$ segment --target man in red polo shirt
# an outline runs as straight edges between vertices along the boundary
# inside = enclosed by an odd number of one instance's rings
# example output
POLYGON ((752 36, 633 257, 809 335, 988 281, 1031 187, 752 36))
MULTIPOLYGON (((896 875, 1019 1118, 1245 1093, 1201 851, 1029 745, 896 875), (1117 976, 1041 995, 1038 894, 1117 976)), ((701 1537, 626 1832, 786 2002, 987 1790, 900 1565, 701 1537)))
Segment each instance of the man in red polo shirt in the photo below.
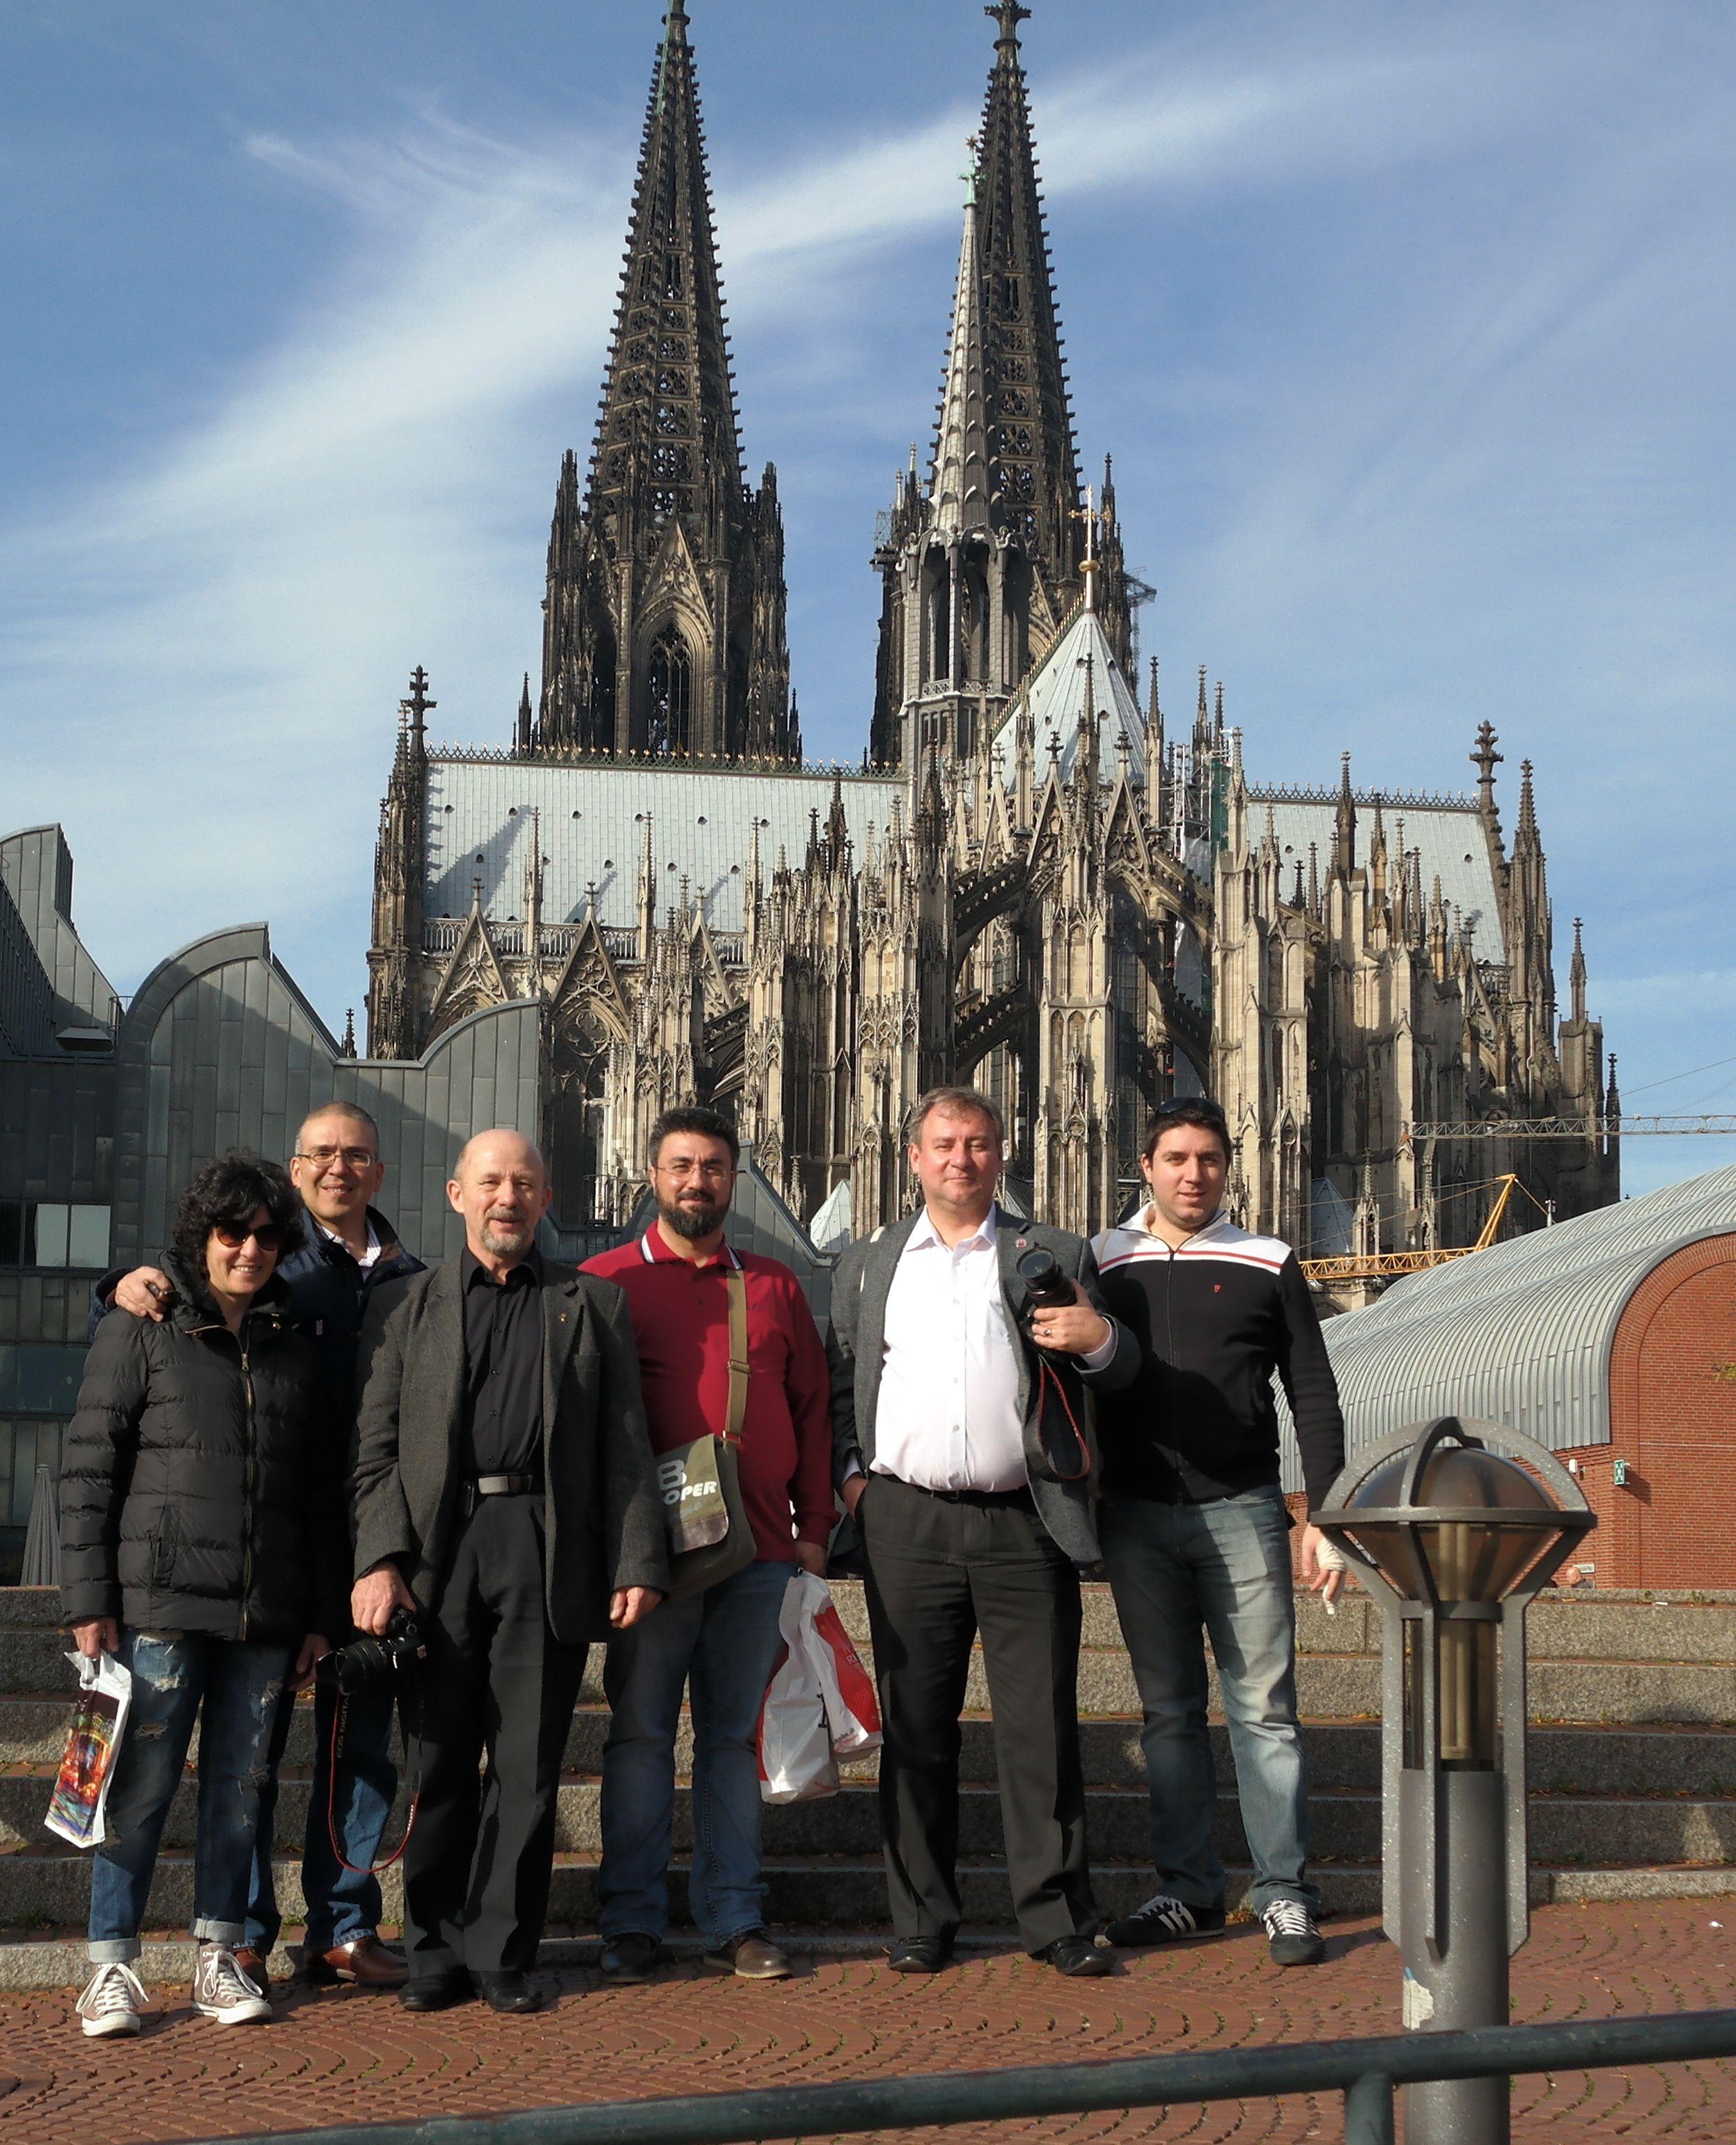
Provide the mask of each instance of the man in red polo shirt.
POLYGON ((750 1979, 786 1977, 790 1962, 764 1931, 757 1718, 778 1652, 782 1598, 794 1569, 822 1574, 834 1518, 828 1359, 794 1273, 775 1259, 734 1252, 723 1233, 740 1153, 734 1126, 714 1111, 696 1107, 665 1112, 651 1130, 647 1172, 659 1214, 644 1237, 588 1262, 584 1270, 618 1283, 629 1297, 652 1446, 659 1454, 724 1430, 729 1401, 729 1270, 746 1274, 749 1379, 739 1462, 741 1491, 754 1535, 755 1560, 727 1580, 685 1599, 667 1601, 650 1617, 610 1641, 604 1679, 612 1716, 604 1760, 599 1914, 604 1978, 620 1982, 644 1980, 659 1958, 665 1924, 674 1790, 674 1749, 683 1690, 690 1685, 694 1737, 690 1911, 706 1943, 705 1963, 750 1979))

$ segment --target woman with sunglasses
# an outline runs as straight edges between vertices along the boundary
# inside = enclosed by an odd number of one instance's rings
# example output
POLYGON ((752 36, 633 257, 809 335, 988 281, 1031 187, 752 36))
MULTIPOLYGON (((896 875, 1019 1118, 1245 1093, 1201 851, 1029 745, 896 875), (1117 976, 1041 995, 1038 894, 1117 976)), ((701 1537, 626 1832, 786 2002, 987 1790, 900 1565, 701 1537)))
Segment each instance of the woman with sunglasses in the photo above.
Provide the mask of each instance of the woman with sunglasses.
POLYGON ((291 1293, 275 1270, 303 1231, 299 1199, 283 1170, 240 1152, 204 1167, 182 1197, 164 1267, 175 1291, 162 1324, 112 1311, 97 1327, 67 1439, 62 1478, 62 1610, 82 1655, 113 1653, 132 1672, 132 1702, 106 1809, 106 1839, 94 1852, 88 1937, 93 1974, 77 2005, 87 2036, 135 2033, 147 1998, 134 1967, 160 1839, 201 1708, 192 1930, 197 1948, 194 2009, 226 2025, 267 2018, 269 1996, 236 1963, 246 1919, 261 1784, 281 1687, 307 1681, 329 1631, 342 1627, 347 1560, 338 1452, 316 1346, 295 1324, 291 1293))

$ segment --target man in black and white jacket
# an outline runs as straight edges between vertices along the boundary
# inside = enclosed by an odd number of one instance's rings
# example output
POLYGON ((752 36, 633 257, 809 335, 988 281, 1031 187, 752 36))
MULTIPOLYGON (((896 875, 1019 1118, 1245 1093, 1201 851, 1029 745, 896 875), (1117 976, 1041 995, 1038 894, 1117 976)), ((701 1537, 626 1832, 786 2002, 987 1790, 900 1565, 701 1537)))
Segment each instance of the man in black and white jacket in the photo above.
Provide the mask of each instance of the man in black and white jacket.
MULTIPOLYGON (((1335 1382, 1306 1280, 1289 1246, 1237 1228, 1221 1212, 1230 1159, 1229 1130, 1221 1109, 1203 1099, 1179 1098, 1161 1108, 1148 1132, 1142 1167, 1152 1197, 1137 1217, 1094 1240, 1105 1306, 1139 1338, 1144 1361, 1135 1383, 1098 1397, 1103 1492, 1098 1520, 1103 1552, 1142 1698, 1157 1893, 1106 1933, 1115 1944, 1161 1943, 1223 1929, 1226 1875, 1212 1842, 1216 1785, 1207 1720, 1207 1675, 1201 1633, 1211 1639, 1254 1871, 1252 1896, 1277 1964, 1314 1964, 1324 1953, 1315 1919, 1320 1897, 1306 1877, 1306 1788, 1296 1707, 1294 1606, 1288 1514, 1280 1487, 1275 1371, 1291 1405, 1311 1510, 1318 1509, 1343 1464, 1343 1428, 1335 1382)), ((1301 1578, 1331 1600, 1341 1583, 1342 1560, 1311 1522, 1301 1538, 1301 1578)))

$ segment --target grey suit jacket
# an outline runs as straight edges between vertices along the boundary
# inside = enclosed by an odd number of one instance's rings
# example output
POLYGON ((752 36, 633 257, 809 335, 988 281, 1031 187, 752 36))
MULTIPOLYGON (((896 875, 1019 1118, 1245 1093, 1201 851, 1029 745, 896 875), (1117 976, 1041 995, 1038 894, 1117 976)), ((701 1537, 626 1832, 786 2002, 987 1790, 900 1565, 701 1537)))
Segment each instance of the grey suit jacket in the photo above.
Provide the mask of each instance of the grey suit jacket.
MULTIPOLYGON (((875 1453, 876 1413, 883 1355, 886 1309, 894 1272, 919 1217, 914 1216, 849 1245, 842 1256, 832 1286, 830 1341, 835 1479, 839 1487, 853 1465, 868 1471, 875 1453)), ((1091 1476, 1060 1481, 1045 1441, 1044 1382, 1035 1374, 1038 1350, 1024 1341, 1020 1348, 1018 1401, 1032 1490, 1039 1515, 1058 1546, 1078 1564, 1094 1563, 1101 1555, 1092 1513, 1092 1479, 1097 1471, 1095 1443, 1087 1418, 1085 1426, 1091 1448, 1091 1476)), ((1130 1331, 1105 1309, 1099 1294, 1095 1262, 1087 1242, 1070 1232, 1037 1223, 1017 1222, 1002 1214, 998 1216, 997 1247, 1002 1295, 1011 1319, 1020 1335, 1029 1299, 1017 1271, 1017 1259, 1027 1248, 1048 1249, 1115 1327, 1117 1344, 1111 1361, 1095 1374, 1075 1368, 1085 1384, 1113 1391, 1134 1381, 1141 1363, 1138 1345, 1130 1331)))
MULTIPOLYGON (((667 1588, 666 1538, 641 1397, 637 1353, 624 1293, 614 1284, 545 1260, 543 1268, 545 1585, 550 1629, 571 1644, 607 1637, 609 1593, 628 1586, 667 1588)), ((446 1576, 461 1484, 465 1351, 460 1267, 456 1260, 381 1288, 371 1301, 362 1330, 359 1363, 357 1434, 352 1481, 357 1576, 386 1560, 396 1564, 420 1603, 435 1605, 446 1576)))

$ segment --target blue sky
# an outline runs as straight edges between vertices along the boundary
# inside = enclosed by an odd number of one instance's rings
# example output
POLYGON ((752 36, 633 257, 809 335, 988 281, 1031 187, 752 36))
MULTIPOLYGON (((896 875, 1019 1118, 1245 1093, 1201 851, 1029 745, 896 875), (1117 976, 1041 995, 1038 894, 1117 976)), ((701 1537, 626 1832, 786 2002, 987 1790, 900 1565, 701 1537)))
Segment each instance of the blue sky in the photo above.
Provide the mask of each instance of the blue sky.
MULTIPOLYGON (((1633 1107, 1736 1107, 1736 1065, 1673 1077, 1736 1052, 1736 955, 1731 938, 1736 295, 1729 266, 1736 14, 1720 2, 1256 5, 1237 0, 1037 0, 1025 37, 1082 454, 1114 453, 1130 564, 1159 591, 1142 623, 1179 709, 1200 662, 1222 678, 1256 776, 1327 782, 1347 747, 1360 784, 1461 788, 1476 723, 1496 723, 1510 827, 1521 756, 1533 757, 1561 947, 1583 913, 1594 987, 1633 1107)), ((438 736, 504 742, 524 669, 537 669, 544 546, 560 451, 588 445, 659 14, 637 0, 519 3, 14 0, 0 6, 0 822, 63 821, 76 854, 84 933, 123 990, 176 943, 229 922, 268 917, 279 953, 334 1025, 362 994, 373 834, 399 696, 415 662, 433 674, 438 736)), ((964 157, 993 34, 975 0, 692 0, 749 462, 778 461, 788 540, 793 668, 811 752, 856 758, 867 735, 878 592, 866 561, 894 467, 930 421, 948 319, 964 157)), ((1634 1189, 1736 1157, 1736 1142, 1630 1142, 1634 1189)))

